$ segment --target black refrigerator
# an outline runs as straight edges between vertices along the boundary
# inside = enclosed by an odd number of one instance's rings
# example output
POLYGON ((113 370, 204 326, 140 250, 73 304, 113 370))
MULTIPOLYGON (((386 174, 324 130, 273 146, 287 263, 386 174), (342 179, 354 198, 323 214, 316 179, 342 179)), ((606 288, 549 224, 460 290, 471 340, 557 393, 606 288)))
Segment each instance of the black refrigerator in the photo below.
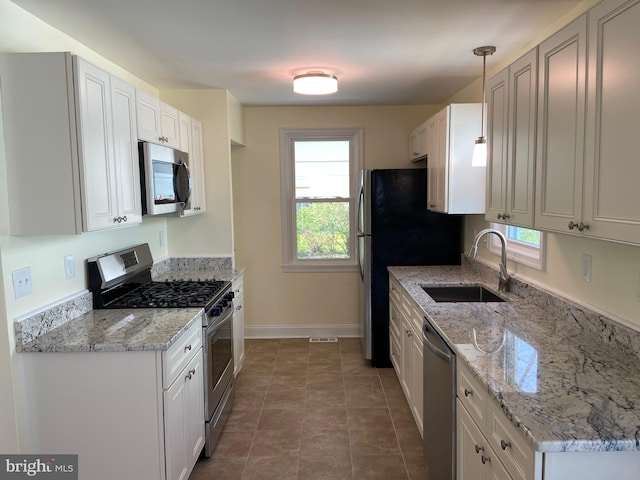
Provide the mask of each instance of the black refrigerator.
POLYGON ((378 169, 361 171, 361 187, 358 205, 357 253, 362 281, 363 303, 361 325, 364 357, 376 368, 391 367, 389 339, 389 281, 388 266, 436 265, 460 265, 463 245, 462 217, 427 211, 427 168, 411 169, 378 169))

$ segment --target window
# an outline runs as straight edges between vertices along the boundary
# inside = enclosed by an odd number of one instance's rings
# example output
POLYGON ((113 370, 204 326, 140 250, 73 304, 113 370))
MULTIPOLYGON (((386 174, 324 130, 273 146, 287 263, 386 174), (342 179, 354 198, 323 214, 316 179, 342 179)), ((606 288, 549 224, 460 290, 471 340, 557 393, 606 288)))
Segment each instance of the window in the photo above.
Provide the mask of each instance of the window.
POLYGON ((282 243, 283 267, 284 271, 349 270, 357 269, 355 253, 355 214, 357 197, 359 189, 359 173, 362 163, 362 129, 282 129, 280 133, 282 224, 282 243))
MULTIPOLYGON (((492 223, 491 227, 501 231, 507 239, 507 258, 514 261, 531 267, 540 270, 544 270, 544 233, 539 231, 521 227, 492 223)), ((501 255, 501 248, 500 241, 495 235, 491 235, 489 249, 493 254, 501 255)))

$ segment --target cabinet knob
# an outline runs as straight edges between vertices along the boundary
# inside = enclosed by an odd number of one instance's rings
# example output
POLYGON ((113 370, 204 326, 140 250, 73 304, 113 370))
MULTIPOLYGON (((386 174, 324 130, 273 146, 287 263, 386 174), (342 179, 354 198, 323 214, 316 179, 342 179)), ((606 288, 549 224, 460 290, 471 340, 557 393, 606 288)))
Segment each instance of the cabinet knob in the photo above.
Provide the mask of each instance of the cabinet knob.
POLYGON ((504 213, 499 213, 497 216, 498 219, 503 219, 505 220, 509 218, 510 216, 508 214, 504 213))
POLYGON ((413 334, 410 330, 406 330, 406 333, 408 337, 412 337, 413 335, 413 334))
POLYGON ((196 370, 194 369, 190 370, 189 370, 188 374, 184 377, 187 379, 191 380, 193 376, 196 372, 196 370))
POLYGON ((481 446, 477 444, 475 444, 475 448, 476 454, 479 454, 480 452, 484 452, 484 447, 481 446))
POLYGON ((491 461, 490 457, 483 455, 482 454, 481 459, 482 463, 485 464, 490 462, 491 461))
POLYGON ((192 345, 190 344, 186 346, 184 350, 186 352, 191 350, 192 349, 192 345))
POLYGON ((125 216, 123 216, 122 219, 124 222, 127 222, 127 217, 125 216))
POLYGON ((590 226, 590 225, 582 223, 584 222, 576 223, 572 222, 574 221, 570 221, 568 225, 569 230, 574 230, 572 229, 576 228, 581 232, 585 230, 589 230, 590 226))
POLYGON ((473 395, 473 392, 472 391, 465 388, 464 391, 465 398, 466 397, 470 397, 468 396, 473 395))
POLYGON ((500 444, 502 450, 506 450, 507 448, 511 448, 512 445, 511 442, 505 442, 503 439, 502 441, 501 439, 500 444))
POLYGON ((238 305, 236 308, 237 312, 238 311, 242 309, 242 305, 238 305))

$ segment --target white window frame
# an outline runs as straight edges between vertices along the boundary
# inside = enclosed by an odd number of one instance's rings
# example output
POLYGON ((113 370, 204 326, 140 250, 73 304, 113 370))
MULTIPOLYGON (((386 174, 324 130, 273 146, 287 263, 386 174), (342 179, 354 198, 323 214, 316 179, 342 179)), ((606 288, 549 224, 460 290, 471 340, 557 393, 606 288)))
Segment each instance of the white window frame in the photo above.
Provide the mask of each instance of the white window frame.
POLYGON ((346 271, 358 271, 356 251, 356 212, 359 189, 359 175, 363 162, 363 128, 345 128, 311 129, 301 128, 299 129, 280 129, 281 200, 282 238, 282 270, 287 272, 346 271), (294 145, 296 141, 324 141, 350 141, 350 164, 349 168, 350 182, 350 187, 349 197, 342 200, 349 202, 349 216, 350 232, 349 247, 350 257, 343 259, 297 259, 296 199, 295 194, 295 162, 294 145))
MULTIPOLYGON (((522 264, 540 271, 544 271, 546 263, 545 247, 546 233, 540 230, 540 246, 538 247, 511 239, 507 238, 507 259, 522 264)), ((492 235, 489 244, 489 252, 501 256, 501 243, 497 236, 492 235)), ((491 227, 501 231, 506 238, 508 225, 497 223, 491 223, 491 227)), ((525 227, 516 227, 519 228, 527 228, 525 227)))

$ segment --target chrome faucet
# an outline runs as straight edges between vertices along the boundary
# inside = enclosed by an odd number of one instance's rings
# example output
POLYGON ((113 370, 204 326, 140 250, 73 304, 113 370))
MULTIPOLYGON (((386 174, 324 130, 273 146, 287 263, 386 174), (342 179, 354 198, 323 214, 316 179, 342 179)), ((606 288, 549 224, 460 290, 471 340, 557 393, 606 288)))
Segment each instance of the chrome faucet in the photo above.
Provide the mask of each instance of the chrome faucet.
POLYGON ((503 291, 507 292, 510 291, 510 282, 511 278, 508 273, 506 267, 506 249, 507 241, 503 233, 495 229, 488 228, 480 231, 476 236, 473 242, 473 244, 469 252, 469 256, 475 259, 477 254, 479 239, 487 234, 492 233, 498 236, 501 242, 501 259, 499 281, 499 291, 503 291))

